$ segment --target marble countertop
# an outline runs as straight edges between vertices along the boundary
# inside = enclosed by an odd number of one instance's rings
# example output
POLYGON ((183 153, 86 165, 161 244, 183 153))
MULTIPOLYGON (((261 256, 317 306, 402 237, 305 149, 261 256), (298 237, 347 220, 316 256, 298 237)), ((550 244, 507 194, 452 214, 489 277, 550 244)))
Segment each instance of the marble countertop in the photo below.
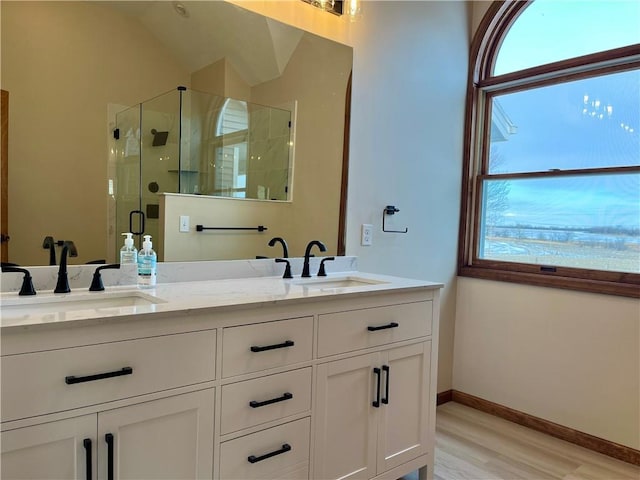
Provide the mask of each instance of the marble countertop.
POLYGON ((83 322, 89 320, 100 320, 121 316, 157 314, 169 312, 243 308, 284 303, 311 301, 324 297, 343 297, 368 294, 375 292, 441 288, 443 284, 354 271, 345 271, 322 277, 284 279, 279 276, 271 276, 158 283, 154 288, 140 288, 134 285, 109 286, 103 292, 90 292, 86 289, 75 290, 68 294, 54 294, 50 292, 41 292, 31 297, 19 297, 16 292, 5 292, 0 295, 0 310, 2 331, 7 333, 14 329, 35 328, 39 326, 71 325, 68 322, 83 322))

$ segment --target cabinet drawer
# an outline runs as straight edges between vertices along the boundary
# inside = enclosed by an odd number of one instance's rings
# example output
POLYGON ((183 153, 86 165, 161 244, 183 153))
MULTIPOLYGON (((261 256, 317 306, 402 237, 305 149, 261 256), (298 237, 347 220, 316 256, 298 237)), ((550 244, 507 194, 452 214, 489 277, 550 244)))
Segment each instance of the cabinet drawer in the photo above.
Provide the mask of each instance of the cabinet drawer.
POLYGON ((318 357, 324 357, 340 353, 402 341, 430 334, 432 325, 432 301, 410 303, 319 315, 318 344, 318 357))
POLYGON ((3 357, 1 366, 2 378, 2 422, 80 407, 207 381, 215 380, 215 360, 216 330, 206 330, 197 332, 170 335, 3 357))
POLYGON ((312 316, 294 319, 282 320, 272 322, 227 328, 223 329, 222 377, 227 377, 289 365, 312 359, 312 347, 313 325, 312 316))
POLYGON ((234 384, 222 386, 222 408, 221 433, 225 434, 295 414, 310 410, 311 406, 311 367, 273 375, 234 384))
POLYGON ((310 421, 308 417, 222 443, 220 455, 220 479, 260 480, 269 479, 308 479, 309 473, 309 465, 310 421))

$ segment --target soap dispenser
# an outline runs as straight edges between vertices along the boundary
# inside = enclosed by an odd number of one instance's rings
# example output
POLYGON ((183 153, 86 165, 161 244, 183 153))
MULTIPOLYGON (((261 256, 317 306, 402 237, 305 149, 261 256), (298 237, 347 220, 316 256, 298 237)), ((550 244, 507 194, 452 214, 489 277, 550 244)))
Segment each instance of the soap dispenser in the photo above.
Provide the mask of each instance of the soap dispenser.
POLYGON ((137 258, 138 254, 137 250, 134 245, 133 234, 129 232, 121 234, 126 237, 124 241, 124 246, 120 250, 120 265, 131 264, 137 264, 137 258))
POLYGON ((145 288, 148 287, 155 287, 157 279, 156 275, 157 257, 152 248, 151 235, 143 235, 144 240, 142 248, 138 253, 138 286, 145 288))

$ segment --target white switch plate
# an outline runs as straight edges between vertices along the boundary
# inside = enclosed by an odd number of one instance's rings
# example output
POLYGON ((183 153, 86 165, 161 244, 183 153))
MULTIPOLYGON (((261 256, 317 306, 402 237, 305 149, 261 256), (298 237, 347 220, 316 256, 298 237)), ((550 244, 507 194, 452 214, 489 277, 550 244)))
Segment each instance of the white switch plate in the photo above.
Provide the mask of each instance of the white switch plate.
POLYGON ((371 246, 372 244, 373 226, 370 224, 362 224, 361 233, 361 245, 364 246, 371 246))
POLYGON ((181 215, 180 218, 179 231, 182 232, 188 233, 189 231, 190 225, 190 217, 186 215, 181 215))

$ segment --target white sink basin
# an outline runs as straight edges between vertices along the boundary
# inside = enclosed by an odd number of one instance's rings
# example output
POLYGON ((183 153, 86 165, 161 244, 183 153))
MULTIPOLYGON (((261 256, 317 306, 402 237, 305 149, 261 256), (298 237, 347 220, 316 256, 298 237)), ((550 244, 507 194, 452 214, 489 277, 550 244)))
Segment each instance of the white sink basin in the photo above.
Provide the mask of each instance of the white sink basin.
POLYGON ((384 284, 390 283, 384 281, 369 279, 353 276, 347 276, 345 277, 313 278, 292 282, 296 285, 299 285, 311 289, 334 289, 353 288, 384 284))
POLYGON ((33 315, 38 315, 54 313, 58 313, 115 308, 147 306, 166 302, 151 295, 135 291, 129 292, 102 292, 74 294, 75 293, 52 296, 40 296, 3 298, 0 306, 1 318, 6 319, 13 319, 33 315))

